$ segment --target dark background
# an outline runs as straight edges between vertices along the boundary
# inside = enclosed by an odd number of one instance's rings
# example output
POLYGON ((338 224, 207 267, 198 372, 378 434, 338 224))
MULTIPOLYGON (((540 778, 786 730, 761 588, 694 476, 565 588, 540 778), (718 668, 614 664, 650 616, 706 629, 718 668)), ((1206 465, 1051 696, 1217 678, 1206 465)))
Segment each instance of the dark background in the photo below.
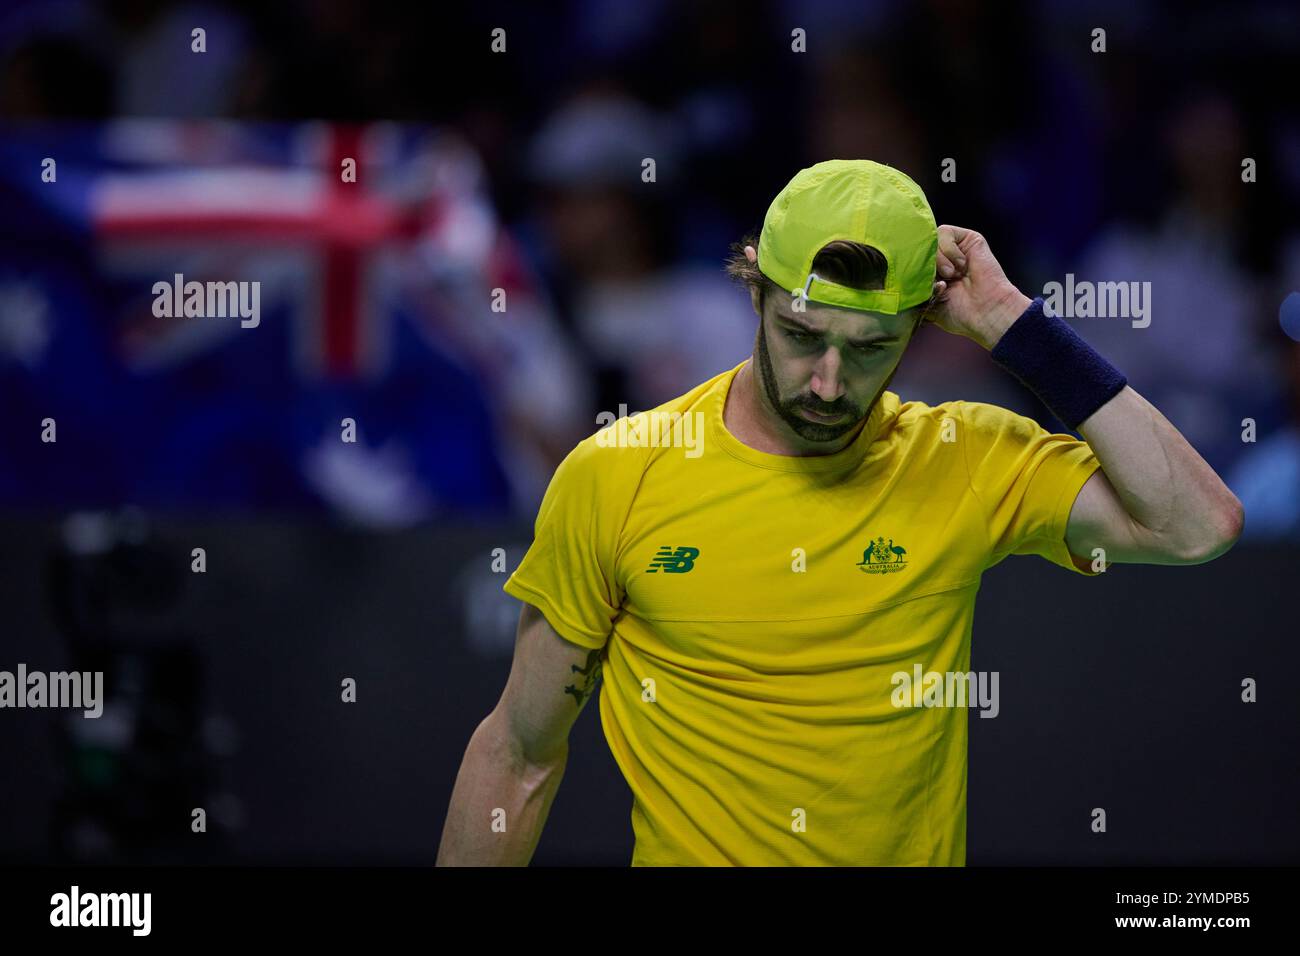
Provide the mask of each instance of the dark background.
MULTIPOLYGON (((184 622, 202 666, 198 698, 220 745, 211 760, 209 835, 188 834, 188 804, 167 807, 122 853, 126 860, 432 864, 451 789, 467 738, 495 701, 508 673, 516 605, 489 569, 491 548, 505 547, 512 568, 529 536, 523 527, 452 527, 378 535, 283 523, 175 524, 158 550, 183 566, 192 542, 208 548, 209 572, 191 576, 168 621, 184 622), (357 703, 338 703, 341 675, 357 678, 357 703)), ((1240 546, 1212 564, 1181 568, 1114 565, 1095 580, 1064 574, 1047 562, 1013 557, 985 573, 974 623, 972 670, 1000 671, 1000 714, 993 720, 971 715, 967 860, 970 865, 1294 864, 1300 851, 1295 799, 1300 702, 1284 681, 1300 664, 1283 594, 1300 567, 1294 548, 1240 546), (1240 703, 1240 680, 1258 680, 1259 703, 1240 703), (1089 831, 1092 808, 1106 808, 1108 833, 1089 831)), ((604 741, 596 706, 588 706, 573 730, 569 763, 534 862, 563 865, 625 865, 632 855, 631 796, 604 741)), ((74 765, 52 747, 66 715, 53 710, 20 710, 0 720, 0 750, 11 757, 0 793, 3 845, 10 860, 47 860, 59 834, 57 807, 74 765)), ((40 570, 58 539, 41 523, 10 521, 0 537, 0 597, 10 611, 13 656, 57 670, 69 663, 66 643, 49 623, 40 570)), ((106 785, 153 793, 130 759, 118 759, 106 785)), ((147 632, 151 615, 141 615, 136 632, 147 632)))

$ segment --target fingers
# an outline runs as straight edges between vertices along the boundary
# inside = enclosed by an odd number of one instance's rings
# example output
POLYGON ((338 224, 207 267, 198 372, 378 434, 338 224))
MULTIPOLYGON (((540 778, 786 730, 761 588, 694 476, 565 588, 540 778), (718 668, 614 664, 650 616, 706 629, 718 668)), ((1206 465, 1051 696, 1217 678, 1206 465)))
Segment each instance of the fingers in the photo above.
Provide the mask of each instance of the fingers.
POLYGON ((949 225, 940 225, 938 229, 938 249, 936 259, 936 267, 939 275, 946 279, 958 278, 966 272, 966 258, 959 245, 960 241, 971 231, 966 229, 949 225))
POLYGON ((939 303, 946 301, 947 283, 941 280, 934 283, 933 292, 933 298, 934 302, 939 303))
POLYGON ((954 245, 959 245, 965 241, 967 237, 973 234, 973 230, 967 228, 949 224, 942 224, 937 227, 942 242, 945 235, 950 239, 954 245))
POLYGON ((921 314, 923 323, 932 322, 934 318, 934 314, 938 305, 944 302, 944 294, 948 285, 942 281, 936 281, 932 287, 932 299, 924 305, 921 314))
POLYGON ((947 280, 954 280, 962 278, 966 274, 967 260, 960 250, 944 252, 941 248, 936 254, 936 268, 938 275, 947 280))
POLYGON ((947 279, 951 279, 957 276, 957 271, 951 259, 940 249, 937 254, 936 259, 936 268, 938 275, 942 276, 947 279))

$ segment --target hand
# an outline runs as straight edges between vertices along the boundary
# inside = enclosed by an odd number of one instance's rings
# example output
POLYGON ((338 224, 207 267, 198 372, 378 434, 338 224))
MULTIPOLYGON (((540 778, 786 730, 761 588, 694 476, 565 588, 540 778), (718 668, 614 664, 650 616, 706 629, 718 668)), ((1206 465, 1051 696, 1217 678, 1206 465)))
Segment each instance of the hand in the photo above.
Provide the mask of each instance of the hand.
POLYGON ((992 349, 1005 331, 1029 306, 1031 299, 1019 291, 1008 279, 980 233, 957 226, 939 225, 938 230, 939 243, 936 264, 938 276, 934 284, 936 300, 924 319, 949 332, 973 339, 987 349, 992 349))

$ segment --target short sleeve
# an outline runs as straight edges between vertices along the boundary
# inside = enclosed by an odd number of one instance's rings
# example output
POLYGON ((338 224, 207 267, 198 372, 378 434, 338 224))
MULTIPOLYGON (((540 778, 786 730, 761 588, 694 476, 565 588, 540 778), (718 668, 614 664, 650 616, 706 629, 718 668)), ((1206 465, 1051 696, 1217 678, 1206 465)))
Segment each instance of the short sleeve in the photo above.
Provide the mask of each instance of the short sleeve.
POLYGON ((1037 554, 1062 567, 1090 577, 1100 573, 1092 570, 1090 559, 1072 555, 1065 542, 1068 519, 1078 492, 1100 464, 1088 443, 1064 433, 1050 433, 1032 419, 991 404, 958 401, 963 423, 962 442, 970 485, 986 516, 990 551, 987 566, 992 567, 1009 554, 1037 554))
POLYGON ((598 446, 592 436, 577 445, 556 469, 543 498, 535 523, 533 540, 521 563, 502 587, 509 594, 538 608, 561 637, 580 646, 599 650, 606 642, 625 595, 615 567, 619 536, 636 486, 635 475, 627 475, 628 449, 598 446))

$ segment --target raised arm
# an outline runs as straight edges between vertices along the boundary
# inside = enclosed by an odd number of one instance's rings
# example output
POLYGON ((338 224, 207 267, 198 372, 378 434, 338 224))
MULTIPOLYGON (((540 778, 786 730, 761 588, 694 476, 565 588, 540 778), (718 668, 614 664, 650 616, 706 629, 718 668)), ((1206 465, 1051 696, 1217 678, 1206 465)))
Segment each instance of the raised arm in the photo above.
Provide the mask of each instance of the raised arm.
POLYGON ((937 298, 929 320, 942 329, 974 339, 1002 362, 1016 365, 1010 369, 1071 427, 1070 417, 1078 417, 1077 428, 1101 464, 1076 496, 1065 536, 1071 552, 1087 556, 1096 546, 1105 550, 1107 563, 1199 564, 1213 559, 1232 548, 1245 523, 1241 503, 1210 466, 1160 411, 1143 398, 1062 322, 1039 315, 1022 326, 1032 301, 1009 282, 981 235, 972 230, 946 225, 939 227, 937 298), (1041 354, 1028 354, 1033 347, 1050 350, 1041 354), (1089 414, 1077 414, 1081 404, 1089 414))
POLYGON ((601 674, 601 652, 579 646, 560 637, 537 608, 525 603, 521 611, 511 672, 498 704, 473 732, 455 783, 436 861, 438 866, 526 866, 532 858, 567 763, 569 731, 588 700, 596 693, 601 674))

